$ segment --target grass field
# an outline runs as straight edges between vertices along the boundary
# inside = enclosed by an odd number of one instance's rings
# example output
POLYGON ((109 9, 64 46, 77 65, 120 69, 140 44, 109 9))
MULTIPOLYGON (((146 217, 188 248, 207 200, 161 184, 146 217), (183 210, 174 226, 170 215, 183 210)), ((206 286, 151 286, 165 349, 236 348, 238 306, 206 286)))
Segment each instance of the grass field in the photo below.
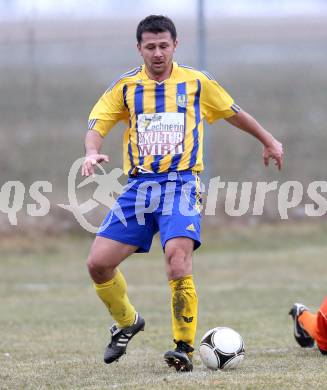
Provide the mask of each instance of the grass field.
POLYGON ((130 295, 135 306, 146 319, 146 330, 131 342, 127 354, 116 364, 108 366, 102 363, 103 348, 108 339, 107 328, 111 321, 95 294, 86 271, 85 262, 91 238, 76 237, 20 238, 1 239, 0 288, 0 389, 182 389, 292 389, 325 388, 327 381, 326 360, 316 349, 302 350, 293 340, 292 325, 287 313, 293 301, 301 301, 316 310, 326 292, 326 263, 327 245, 326 241, 327 225, 320 224, 284 225, 251 228, 232 228, 205 235, 206 244, 196 253, 194 269, 200 302, 199 324, 196 345, 205 331, 214 326, 230 326, 241 333, 246 343, 246 357, 241 367, 231 372, 211 372, 203 367, 196 353, 194 373, 178 374, 170 370, 163 362, 162 355, 171 345, 169 309, 169 295, 160 248, 156 240, 150 255, 135 255, 122 266, 128 282, 130 295))

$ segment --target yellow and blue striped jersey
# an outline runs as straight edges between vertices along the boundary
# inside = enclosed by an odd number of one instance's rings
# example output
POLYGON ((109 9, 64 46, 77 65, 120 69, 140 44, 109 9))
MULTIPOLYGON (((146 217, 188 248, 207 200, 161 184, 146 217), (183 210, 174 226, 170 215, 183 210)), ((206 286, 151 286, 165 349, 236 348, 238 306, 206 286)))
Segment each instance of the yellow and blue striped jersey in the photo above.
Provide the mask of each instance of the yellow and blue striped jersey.
POLYGON ((203 118, 211 123, 218 119, 231 117, 240 110, 229 95, 208 73, 178 64, 174 62, 170 77, 164 81, 159 83, 149 78, 143 65, 124 74, 108 88, 96 104, 90 114, 88 129, 98 131, 103 138, 118 121, 124 121, 129 124, 124 133, 123 146, 124 172, 130 174, 140 167, 147 171, 156 172, 164 172, 185 170, 189 169, 199 172, 203 170, 203 118))

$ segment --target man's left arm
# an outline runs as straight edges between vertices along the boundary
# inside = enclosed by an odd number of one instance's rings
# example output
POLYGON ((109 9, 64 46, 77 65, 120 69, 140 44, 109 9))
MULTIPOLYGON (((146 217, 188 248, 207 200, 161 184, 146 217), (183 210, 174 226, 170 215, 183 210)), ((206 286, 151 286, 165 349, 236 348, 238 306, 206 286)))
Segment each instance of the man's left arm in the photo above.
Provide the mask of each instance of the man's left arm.
POLYGON ((225 120, 234 126, 252 135, 256 138, 262 143, 264 147, 263 154, 263 158, 265 166, 269 166, 269 159, 271 158, 275 160, 275 164, 279 170, 282 168, 283 160, 283 148, 282 144, 278 141, 267 131, 249 114, 242 110, 229 118, 225 118, 225 120))

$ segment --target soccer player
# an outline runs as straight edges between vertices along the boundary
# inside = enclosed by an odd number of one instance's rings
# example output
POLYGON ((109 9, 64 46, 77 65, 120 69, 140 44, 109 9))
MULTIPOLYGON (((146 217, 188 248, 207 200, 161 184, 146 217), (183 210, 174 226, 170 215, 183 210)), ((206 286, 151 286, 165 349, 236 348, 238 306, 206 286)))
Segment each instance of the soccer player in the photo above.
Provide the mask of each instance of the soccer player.
POLYGON ((166 264, 166 268, 171 294, 172 331, 175 349, 165 353, 164 360, 178 371, 191 371, 197 320, 198 300, 192 275, 192 254, 200 245, 200 204, 201 200, 199 174, 203 169, 203 119, 211 123, 221 118, 256 137, 263 145, 263 158, 266 166, 273 159, 280 170, 282 165, 282 145, 251 116, 236 105, 228 93, 207 73, 173 62, 173 56, 177 46, 176 30, 172 21, 165 16, 150 15, 139 23, 136 34, 138 51, 143 58, 144 64, 121 75, 102 96, 91 111, 85 142, 86 156, 82 168, 82 176, 93 175, 95 164, 108 161, 108 156, 100 152, 103 139, 117 122, 124 121, 127 125, 123 139, 124 172, 129 177, 126 189, 119 197, 102 224, 91 248, 87 263, 90 275, 94 282, 96 292, 109 311, 115 322, 111 329, 111 341, 105 349, 104 362, 110 363, 119 359, 126 351, 127 345, 131 338, 144 328, 144 320, 129 300, 125 278, 117 267, 122 261, 135 252, 149 252, 153 236, 159 231, 166 264), (117 217, 117 209, 124 218, 117 217))
POLYGON ((327 298, 326 296, 316 314, 310 312, 308 308, 302 304, 298 303, 294 304, 289 313, 292 317, 294 322, 294 335, 295 339, 300 346, 304 348, 311 348, 314 346, 315 340, 320 351, 323 355, 327 355, 327 298))

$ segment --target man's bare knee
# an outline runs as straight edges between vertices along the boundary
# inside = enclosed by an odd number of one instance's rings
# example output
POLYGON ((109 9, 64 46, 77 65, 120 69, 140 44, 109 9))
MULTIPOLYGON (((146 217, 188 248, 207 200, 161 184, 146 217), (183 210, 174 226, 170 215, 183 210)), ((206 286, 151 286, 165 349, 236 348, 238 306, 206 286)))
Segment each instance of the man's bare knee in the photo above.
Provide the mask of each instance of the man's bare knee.
POLYGON ((112 240, 101 237, 96 237, 92 246, 90 252, 87 262, 89 273, 95 283, 104 283, 108 281, 114 277, 116 267, 127 257, 134 252, 138 248, 133 246, 125 244, 112 240))
POLYGON ((192 239, 180 237, 169 240, 165 246, 166 267, 167 275, 169 280, 174 280, 179 279, 187 275, 192 274, 192 258, 194 243, 192 239))
POLYGON ((100 258, 95 255, 90 254, 90 255, 87 260, 87 267, 90 275, 94 282, 99 283, 103 283, 111 279, 114 275, 116 266, 112 266, 111 267, 110 262, 105 262, 100 258))
POLYGON ((185 251, 181 248, 172 248, 167 251, 166 255, 167 269, 167 275, 169 280, 174 280, 179 279, 183 277, 192 273, 192 257, 185 251))

